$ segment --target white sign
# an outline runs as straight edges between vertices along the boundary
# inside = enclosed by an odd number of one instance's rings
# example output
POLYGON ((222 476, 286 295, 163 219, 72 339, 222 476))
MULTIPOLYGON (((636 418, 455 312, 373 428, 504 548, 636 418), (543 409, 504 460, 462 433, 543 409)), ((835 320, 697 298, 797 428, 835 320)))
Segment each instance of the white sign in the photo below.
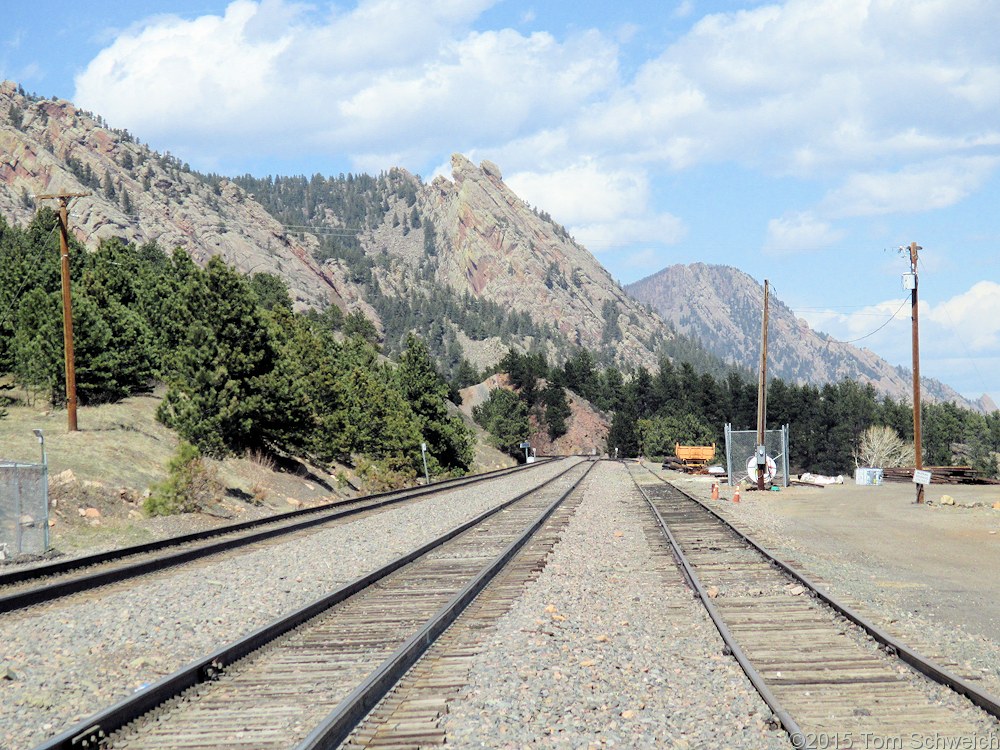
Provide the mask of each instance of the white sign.
POLYGON ((917 484, 924 485, 928 485, 931 483, 932 475, 932 471, 920 470, 914 470, 913 479, 912 481, 917 484))

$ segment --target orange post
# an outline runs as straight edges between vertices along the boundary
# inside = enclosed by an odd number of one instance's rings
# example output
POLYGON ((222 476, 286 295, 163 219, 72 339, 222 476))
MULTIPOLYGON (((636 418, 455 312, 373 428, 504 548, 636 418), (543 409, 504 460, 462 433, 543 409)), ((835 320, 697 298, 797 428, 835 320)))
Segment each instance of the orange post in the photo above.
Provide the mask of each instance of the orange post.
POLYGON ((720 492, 718 483, 713 483, 711 490, 711 496, 712 500, 719 500, 720 492))
POLYGON ((735 490, 734 494, 732 499, 733 503, 740 503, 740 491, 738 486, 735 490))

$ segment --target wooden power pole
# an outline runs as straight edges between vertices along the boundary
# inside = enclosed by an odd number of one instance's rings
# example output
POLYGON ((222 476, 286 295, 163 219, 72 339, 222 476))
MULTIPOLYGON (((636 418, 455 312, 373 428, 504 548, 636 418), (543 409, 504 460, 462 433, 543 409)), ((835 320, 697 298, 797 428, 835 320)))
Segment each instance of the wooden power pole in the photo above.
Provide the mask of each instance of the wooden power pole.
MULTIPOLYGON (((920 385, 919 352, 918 299, 918 252, 923 249, 914 242, 910 242, 909 249, 912 282, 911 297, 912 343, 913 399, 913 411, 915 466, 915 470, 922 470, 921 400, 920 385)), ((916 503, 924 503, 924 487, 923 483, 917 483, 916 503)))
POLYGON ((766 379, 769 285, 769 281, 765 279, 764 284, 763 315, 762 320, 761 349, 759 371, 758 394, 756 459, 757 469, 757 486, 759 490, 764 490, 764 475, 766 471, 766 454, 765 441, 766 419, 766 379))
POLYGON ((87 196, 91 193, 61 193, 57 194, 36 195, 36 199, 59 199, 59 205, 61 266, 64 330, 64 345, 67 407, 68 413, 68 432, 78 431, 77 418, 77 402, 73 337, 72 307, 71 298, 68 232, 68 203, 71 198, 87 196))

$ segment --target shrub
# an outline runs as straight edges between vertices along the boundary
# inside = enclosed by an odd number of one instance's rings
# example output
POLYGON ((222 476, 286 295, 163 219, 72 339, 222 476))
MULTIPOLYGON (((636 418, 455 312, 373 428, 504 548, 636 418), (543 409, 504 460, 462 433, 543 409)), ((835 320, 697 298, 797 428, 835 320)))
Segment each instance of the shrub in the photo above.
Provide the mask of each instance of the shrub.
POLYGON ((257 449, 247 451, 245 455, 248 465, 250 484, 250 492, 255 503, 260 504, 265 503, 271 494, 268 485, 268 480, 275 470, 277 465, 275 459, 265 451, 257 449))
POLYGON ((144 509, 148 515, 168 515, 196 511, 219 496, 221 486, 214 470, 206 465, 198 448, 188 442, 181 442, 174 456, 168 464, 168 476, 164 481, 153 486, 151 494, 144 504, 144 509))
POLYGON ((416 473, 412 466, 385 459, 381 460, 373 460, 363 457, 358 460, 356 467, 358 476, 362 481, 366 490, 370 492, 380 492, 404 488, 412 485, 416 477, 416 473))

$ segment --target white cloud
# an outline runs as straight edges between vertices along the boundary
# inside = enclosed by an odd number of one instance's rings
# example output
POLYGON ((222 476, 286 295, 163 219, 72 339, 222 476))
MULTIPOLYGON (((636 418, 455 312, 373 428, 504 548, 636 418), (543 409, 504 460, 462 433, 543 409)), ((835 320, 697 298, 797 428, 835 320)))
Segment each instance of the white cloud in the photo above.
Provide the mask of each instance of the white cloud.
POLYGON ((605 168, 592 159, 585 159, 571 166, 548 172, 520 172, 509 175, 504 180, 515 192, 530 203, 543 207, 557 221, 566 225, 575 238, 595 253, 642 243, 659 245, 676 243, 685 235, 685 227, 680 219, 668 213, 658 213, 650 208, 650 189, 647 175, 641 169, 605 168))
POLYGON ((782 255, 816 251, 830 247, 843 238, 843 233, 809 212, 789 213, 779 219, 772 219, 768 222, 767 235, 764 244, 765 252, 775 255, 782 255))
POLYGON ((77 78, 76 102, 156 142, 170 140, 187 144, 186 150, 246 152, 249 145, 284 155, 300 153, 398 153, 403 142, 407 153, 426 160, 469 143, 511 140, 569 116, 590 98, 605 91, 616 78, 616 46, 596 32, 583 32, 560 42, 544 31, 526 36, 511 29, 475 32, 468 26, 493 0, 415 3, 398 0, 366 0, 348 12, 317 18, 304 8, 281 0, 234 0, 222 16, 204 16, 191 20, 158 16, 118 36, 77 78))
POLYGON ((735 160, 772 172, 814 175, 829 167, 938 156, 952 149, 971 149, 976 139, 996 140, 1000 118, 1000 48, 990 41, 996 29, 995 10, 983 0, 956 0, 952 2, 894 2, 890 0, 790 0, 745 11, 713 14, 700 19, 685 36, 643 67, 636 79, 603 107, 596 118, 615 138, 675 166, 676 158, 658 144, 688 142, 685 152, 700 161, 735 160))
POLYGON ((913 213, 949 207, 958 203, 985 183, 1000 163, 1000 159, 993 157, 953 158, 945 161, 908 166, 894 172, 860 173, 849 176, 842 186, 830 192, 823 201, 823 207, 831 216, 872 216, 893 213, 913 213))
POLYGON ((633 215, 645 209, 649 198, 648 180, 643 173, 621 169, 605 169, 589 158, 559 170, 540 173, 527 171, 510 174, 504 180, 516 193, 530 203, 543 207, 559 222, 570 225, 591 221, 608 221, 622 215, 633 215))
POLYGON ((969 290, 937 305, 931 306, 927 313, 928 320, 949 332, 972 352, 985 352, 1000 349, 1000 284, 990 281, 980 281, 972 286, 969 290))
POLYGON ((633 218, 628 217, 618 218, 606 221, 572 225, 568 228, 575 238, 595 254, 607 252, 640 244, 651 244, 656 245, 675 244, 685 237, 686 228, 682 220, 669 213, 652 214, 633 218))
POLYGON ((691 16, 695 9, 693 0, 682 0, 676 7, 673 13, 674 16, 678 18, 687 18, 691 16))

